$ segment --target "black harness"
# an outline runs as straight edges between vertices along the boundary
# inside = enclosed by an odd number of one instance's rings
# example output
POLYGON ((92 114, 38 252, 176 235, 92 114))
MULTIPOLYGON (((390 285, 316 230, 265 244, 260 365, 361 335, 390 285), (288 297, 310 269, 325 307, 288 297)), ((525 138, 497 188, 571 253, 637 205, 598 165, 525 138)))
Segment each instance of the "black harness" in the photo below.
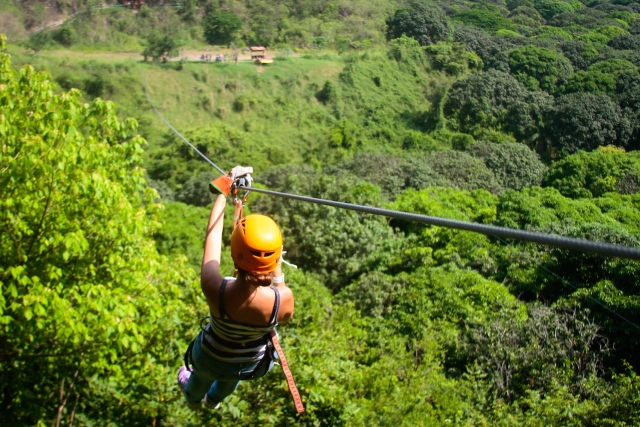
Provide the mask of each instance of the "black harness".
MULTIPOLYGON (((271 362, 275 360, 276 356, 275 348, 272 341, 270 331, 262 336, 266 347, 264 356, 253 371, 244 375, 240 380, 251 380, 260 378, 268 372, 271 362)), ((269 286, 274 290, 276 296, 268 326, 276 326, 277 320, 280 304, 280 294, 278 290, 274 285, 269 286)), ((223 295, 227 284, 227 279, 224 279, 221 284, 219 295, 219 308, 220 318, 228 317, 224 305, 223 295)), ((191 366, 193 363, 192 352, 193 346, 197 337, 190 342, 190 343, 184 355, 184 363, 186 368, 192 372, 191 366)), ((206 316, 200 320, 200 326, 202 333, 208 333, 211 337, 211 333, 203 323, 205 321, 209 321, 210 316, 206 316)))

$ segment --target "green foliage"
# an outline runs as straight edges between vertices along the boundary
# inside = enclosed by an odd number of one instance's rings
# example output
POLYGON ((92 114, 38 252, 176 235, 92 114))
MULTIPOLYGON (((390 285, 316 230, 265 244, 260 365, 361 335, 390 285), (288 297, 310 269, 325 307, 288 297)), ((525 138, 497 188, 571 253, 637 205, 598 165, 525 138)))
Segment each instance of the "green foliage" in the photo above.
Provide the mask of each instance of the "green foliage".
POLYGON ((594 64, 588 67, 588 71, 594 71, 598 72, 614 74, 627 73, 638 73, 638 67, 628 61, 620 59, 608 59, 610 60, 601 61, 594 64))
POLYGON ((640 170, 640 165, 637 160, 621 150, 610 147, 601 147, 589 153, 580 151, 552 164, 544 180, 544 184, 558 189, 564 196, 573 198, 586 197, 598 197, 607 192, 618 192, 624 194, 631 194, 638 191, 637 184, 635 189, 623 186, 624 184, 638 181, 640 170))
POLYGON ((623 116, 621 109, 607 96, 579 92, 574 94, 564 95, 558 99, 556 107, 548 113, 545 132, 551 142, 551 146, 559 153, 574 153, 579 150, 591 151, 600 146, 613 144, 624 148, 628 143, 631 126, 627 118, 623 116))
MULTIPOLYGON (((248 210, 274 215, 284 225, 286 258, 301 265, 301 271, 286 271, 288 281, 296 293, 296 315, 291 325, 278 329, 307 407, 307 413, 296 417, 279 369, 258 382, 243 383, 216 413, 190 413, 182 405, 173 374, 206 306, 190 282, 198 266, 210 199, 206 183, 217 174, 166 128, 147 104, 133 63, 108 59, 84 60, 22 53, 19 47, 11 47, 21 62, 52 70, 55 80, 66 91, 74 86, 85 91, 85 100, 98 96, 119 100, 118 115, 139 117, 141 133, 152 142, 143 160, 120 155, 114 147, 129 147, 134 130, 108 114, 78 113, 96 119, 91 125, 77 125, 86 139, 98 139, 110 123, 126 128, 127 137, 112 138, 101 147, 66 160, 58 170, 67 172, 59 178, 37 172, 34 176, 59 191, 104 175, 102 166, 109 164, 109 186, 135 179, 141 181, 113 197, 81 188, 49 210, 63 209, 86 239, 99 239, 101 251, 68 249, 54 239, 39 254, 47 260, 60 258, 61 280, 30 271, 18 279, 37 277, 54 285, 41 293, 38 284, 22 285, 47 309, 47 323, 39 315, 10 325, 19 332, 0 343, 2 355, 17 347, 23 356, 42 353, 28 335, 44 340, 51 351, 69 350, 75 355, 57 358, 0 358, 2 402, 11 402, 0 418, 13 426, 54 423, 61 402, 57 399, 63 377, 65 392, 80 367, 60 424, 69 424, 76 396, 76 425, 637 425, 638 332, 598 303, 638 324, 638 263, 516 242, 504 243, 490 236, 387 219, 252 194, 248 210), (93 339, 84 328, 72 338, 63 327, 83 314, 89 328, 104 314, 93 339), (93 264, 96 277, 83 261, 114 253, 117 269, 107 258, 93 264), (76 349, 96 349, 101 365, 92 356, 77 356, 76 349), (159 194, 149 193, 138 166, 148 168, 148 182, 159 194), (137 352, 118 344, 121 336, 140 346, 137 352), (37 317, 44 329, 27 330, 37 317), (167 206, 158 210, 151 199, 160 198, 167 206), (81 293, 94 284, 101 294, 81 293)), ((624 153, 612 148, 559 156, 612 143, 629 149, 640 147, 640 57, 629 49, 636 7, 605 3, 586 8, 576 2, 509 0, 508 11, 501 5, 414 2, 397 12, 395 2, 338 1, 333 3, 241 1, 222 5, 187 1, 182 9, 161 8, 152 3, 135 14, 128 10, 94 11, 66 25, 77 35, 72 50, 110 47, 140 52, 139 41, 154 33, 171 34, 191 43, 203 41, 203 28, 192 24, 209 13, 232 10, 243 24, 234 34, 238 45, 264 43, 282 51, 294 48, 336 48, 341 54, 292 55, 257 72, 248 62, 236 66, 182 62, 178 66, 139 64, 153 99, 166 117, 205 153, 225 169, 247 163, 256 169, 256 184, 281 191, 636 246, 640 237, 640 180, 635 152, 624 153), (422 44, 402 31, 384 48, 385 21, 416 24, 421 36, 433 29, 442 39, 422 44), (544 155, 550 167, 539 189, 545 167, 527 145, 544 155), (406 15, 414 6, 435 9, 433 14, 406 15), (453 33, 446 16, 488 30, 457 24, 453 33), (567 59, 578 72, 564 82, 567 59), (485 64, 492 72, 468 74, 485 64)), ((64 137, 48 130, 59 107, 37 123, 23 107, 25 146, 64 137)), ((2 276, 3 316, 37 304, 10 293, 2 276)), ((51 168, 77 144, 69 137, 70 146, 47 154, 52 156, 51 168)), ((76 113, 108 104, 73 102, 76 113)), ((44 46, 61 48, 55 29, 44 46)), ((27 199, 22 180, 9 183, 27 199)), ((224 250, 222 267, 230 273, 232 263, 224 250)), ((29 255, 23 263, 36 265, 40 260, 29 255)), ((4 253, 13 253, 11 244, 2 245, 4 253)), ((45 204, 40 197, 34 219, 45 204)))
MULTIPOLYGON (((523 4, 511 10, 509 14, 510 21, 517 25, 533 28, 538 28, 545 22, 544 19, 536 9, 534 8, 532 3, 527 1, 528 2, 523 2, 523 4)), ((517 2, 512 2, 514 6, 517 2)))
POLYGON ((327 80, 324 85, 322 89, 315 95, 317 99, 321 102, 325 104, 337 101, 338 96, 337 93, 337 89, 335 85, 331 80, 327 80))
POLYGON ((145 48, 141 54, 146 62, 150 58, 155 61, 161 61, 166 62, 167 58, 177 57, 179 53, 178 49, 185 43, 177 38, 176 34, 162 34, 153 32, 148 39, 145 48))
POLYGON ((565 57, 569 59, 572 64, 574 69, 579 70, 585 70, 592 60, 598 56, 598 51, 590 44, 583 43, 582 41, 570 41, 561 44, 560 47, 565 57))
POLYGON ((402 64, 407 66, 414 74, 418 74, 420 69, 426 67, 426 60, 425 51, 415 39, 402 35, 401 37, 391 40, 389 48, 389 57, 402 64))
POLYGON ((52 38, 58 43, 66 47, 69 47, 78 42, 78 37, 73 27, 68 26, 64 26, 53 33, 52 38))
POLYGON ((154 238, 159 253, 166 256, 170 259, 178 259, 182 256, 186 256, 191 266, 198 272, 202 261, 202 240, 203 230, 205 230, 209 219, 209 209, 192 206, 178 202, 172 203, 165 203, 164 208, 159 210, 158 215, 162 225, 154 234, 154 238))
POLYGON ((509 30, 515 30, 515 28, 511 22, 503 16, 500 10, 495 6, 489 6, 488 2, 483 4, 475 5, 469 9, 461 11, 455 15, 454 20, 466 25, 473 26, 489 31, 497 31, 502 29, 509 30))
POLYGON ((316 49, 324 49, 328 46, 328 42, 325 37, 312 37, 310 41, 311 45, 316 49))
POLYGON ((440 42, 434 45, 426 46, 426 51, 429 59, 435 69, 444 71, 449 74, 455 76, 460 76, 469 72, 477 71, 482 69, 483 65, 482 61, 475 53, 466 51, 464 45, 460 43, 446 43, 440 42))
POLYGON ((238 33, 242 28, 243 24, 239 17, 232 12, 212 12, 207 15, 203 21, 205 38, 209 44, 227 45, 236 40, 238 33))
POLYGON ((469 153, 484 160, 488 169, 492 171, 501 187, 510 189, 519 190, 525 187, 540 185, 547 169, 545 165, 541 162, 538 156, 524 144, 510 143, 497 144, 486 142, 480 142, 473 145, 468 149, 469 153))
POLYGON ((494 193, 500 192, 501 188, 500 184, 493 173, 485 166, 481 160, 473 158, 468 153, 457 151, 437 151, 430 153, 427 157, 427 161, 432 170, 449 180, 449 186, 456 188, 468 190, 484 189, 494 193))
POLYGON ((614 95, 616 88, 616 77, 614 74, 591 70, 586 71, 580 71, 570 77, 566 85, 560 90, 564 93, 570 93, 583 92, 601 94, 614 95))
POLYGON ((612 350, 605 338, 599 334, 599 327, 590 320, 586 313, 576 310, 552 308, 539 304, 528 305, 526 319, 519 318, 508 312, 486 323, 479 323, 465 332, 460 346, 451 351, 453 360, 449 362, 456 365, 473 366, 485 375, 491 391, 510 402, 526 395, 533 390, 543 392, 559 387, 566 388, 579 395, 588 395, 602 374, 603 361, 612 350))
POLYGON ((53 42, 52 38, 50 33, 44 32, 39 32, 29 36, 29 39, 27 43, 28 48, 37 53, 46 48, 50 46, 53 42))
POLYGON ((546 19, 548 20, 556 16, 561 14, 566 13, 576 12, 584 7, 584 5, 578 1, 544 0, 534 0, 534 6, 539 13, 546 19))
POLYGON ((496 36, 504 38, 519 38, 524 37, 519 33, 515 31, 506 29, 501 29, 497 31, 496 32, 496 36))
POLYGON ((517 139, 534 145, 542 125, 542 114, 550 107, 551 101, 546 94, 536 94, 529 91, 511 75, 494 70, 483 73, 477 73, 455 83, 449 92, 444 108, 444 113, 447 118, 455 120, 451 125, 456 125, 459 130, 479 137, 487 129, 492 129, 512 134, 517 139))
POLYGON ((482 30, 473 26, 457 25, 456 24, 453 36, 454 42, 462 43, 466 46, 467 50, 474 52, 485 62, 499 52, 500 50, 499 46, 482 30))
POLYGON ((404 35, 416 39, 420 44, 424 46, 436 43, 440 41, 447 41, 451 33, 451 29, 448 23, 446 16, 440 7, 436 3, 429 0, 411 0, 405 8, 396 10, 395 14, 387 20, 388 29, 387 32, 387 39, 395 39, 404 35))
POLYGON ((179 257, 169 266, 167 259, 157 254, 151 236, 158 227, 152 189, 147 188, 140 165, 143 140, 135 134, 136 120, 118 121, 113 104, 98 99, 90 104, 80 103, 78 90, 55 96, 47 75, 24 66, 17 74, 12 70, 8 54, 0 53, 0 133, 2 137, 0 188, 2 206, 0 220, 0 308, 3 340, 0 361, 0 391, 4 404, 0 419, 4 425, 43 425, 52 421, 67 423, 75 417, 87 423, 145 424, 169 410, 164 404, 174 393, 163 380, 173 369, 175 347, 184 341, 183 319, 191 317, 190 309, 181 300, 190 301, 192 276, 179 257))
POLYGON ((631 50, 640 51, 640 36, 634 35, 625 34, 614 37, 608 41, 607 45, 617 50, 631 50))
POLYGON ((544 90, 552 93, 570 77, 573 72, 572 66, 566 58, 551 49, 541 48, 532 45, 509 51, 509 57, 508 62, 511 73, 530 90, 544 90))
POLYGON ((538 39, 544 39, 552 37, 560 37, 570 41, 570 40, 574 39, 573 38, 570 33, 560 28, 551 26, 544 25, 537 28, 534 33, 538 39))
MULTIPOLYGON (((381 217, 362 216, 357 213, 324 206, 287 200, 283 201, 265 198, 257 200, 254 204, 256 211, 271 215, 281 227, 290 256, 290 261, 319 275, 329 289, 338 290, 342 288, 362 272, 364 260, 371 255, 376 253, 384 243, 385 238, 391 238, 391 231, 381 217)), ((297 193, 319 198, 324 198, 358 204, 381 205, 380 188, 370 184, 351 178, 321 175, 314 179, 314 172, 308 168, 299 167, 295 173, 291 173, 292 168, 286 168, 287 174, 277 168, 266 175, 262 175, 260 181, 273 190, 297 193)))

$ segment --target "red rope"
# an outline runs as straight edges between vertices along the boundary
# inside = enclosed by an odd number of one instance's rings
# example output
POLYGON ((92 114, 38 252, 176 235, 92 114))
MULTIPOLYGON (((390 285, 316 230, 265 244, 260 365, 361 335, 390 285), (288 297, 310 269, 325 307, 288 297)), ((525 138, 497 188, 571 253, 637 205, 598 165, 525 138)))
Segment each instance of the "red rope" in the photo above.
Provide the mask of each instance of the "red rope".
POLYGON ((270 332, 273 344, 278 354, 282 368, 286 378, 288 386, 292 396, 297 413, 303 413, 305 410, 303 403, 294 379, 283 351, 278 340, 275 330, 271 330, 270 332))

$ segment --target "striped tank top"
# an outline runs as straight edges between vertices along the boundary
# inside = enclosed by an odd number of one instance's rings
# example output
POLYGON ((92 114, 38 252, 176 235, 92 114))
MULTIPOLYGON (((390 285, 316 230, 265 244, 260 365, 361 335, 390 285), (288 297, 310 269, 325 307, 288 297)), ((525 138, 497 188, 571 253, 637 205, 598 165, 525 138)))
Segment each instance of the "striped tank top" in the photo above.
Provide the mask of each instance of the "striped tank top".
POLYGON ((229 318, 224 307, 223 295, 228 281, 234 278, 224 278, 221 284, 219 295, 219 307, 220 319, 210 315, 210 321, 202 334, 202 347, 208 355, 217 360, 228 363, 249 363, 261 360, 266 352, 266 343, 269 336, 269 332, 277 326, 277 318, 280 306, 280 295, 278 290, 274 285, 270 286, 274 291, 276 296, 269 323, 264 326, 249 325, 237 322, 229 318))

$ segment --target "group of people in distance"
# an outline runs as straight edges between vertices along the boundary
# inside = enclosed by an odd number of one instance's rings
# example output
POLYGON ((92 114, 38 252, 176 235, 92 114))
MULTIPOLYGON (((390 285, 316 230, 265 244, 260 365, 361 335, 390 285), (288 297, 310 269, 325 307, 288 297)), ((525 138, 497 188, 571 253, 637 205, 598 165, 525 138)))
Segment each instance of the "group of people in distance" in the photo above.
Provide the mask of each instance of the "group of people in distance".
MULTIPOLYGON (((201 62, 212 62, 213 58, 213 55, 209 54, 202 54, 200 58, 201 62)), ((219 55, 215 55, 215 61, 217 62, 221 62, 226 61, 226 57, 227 56, 218 54, 219 55)))

